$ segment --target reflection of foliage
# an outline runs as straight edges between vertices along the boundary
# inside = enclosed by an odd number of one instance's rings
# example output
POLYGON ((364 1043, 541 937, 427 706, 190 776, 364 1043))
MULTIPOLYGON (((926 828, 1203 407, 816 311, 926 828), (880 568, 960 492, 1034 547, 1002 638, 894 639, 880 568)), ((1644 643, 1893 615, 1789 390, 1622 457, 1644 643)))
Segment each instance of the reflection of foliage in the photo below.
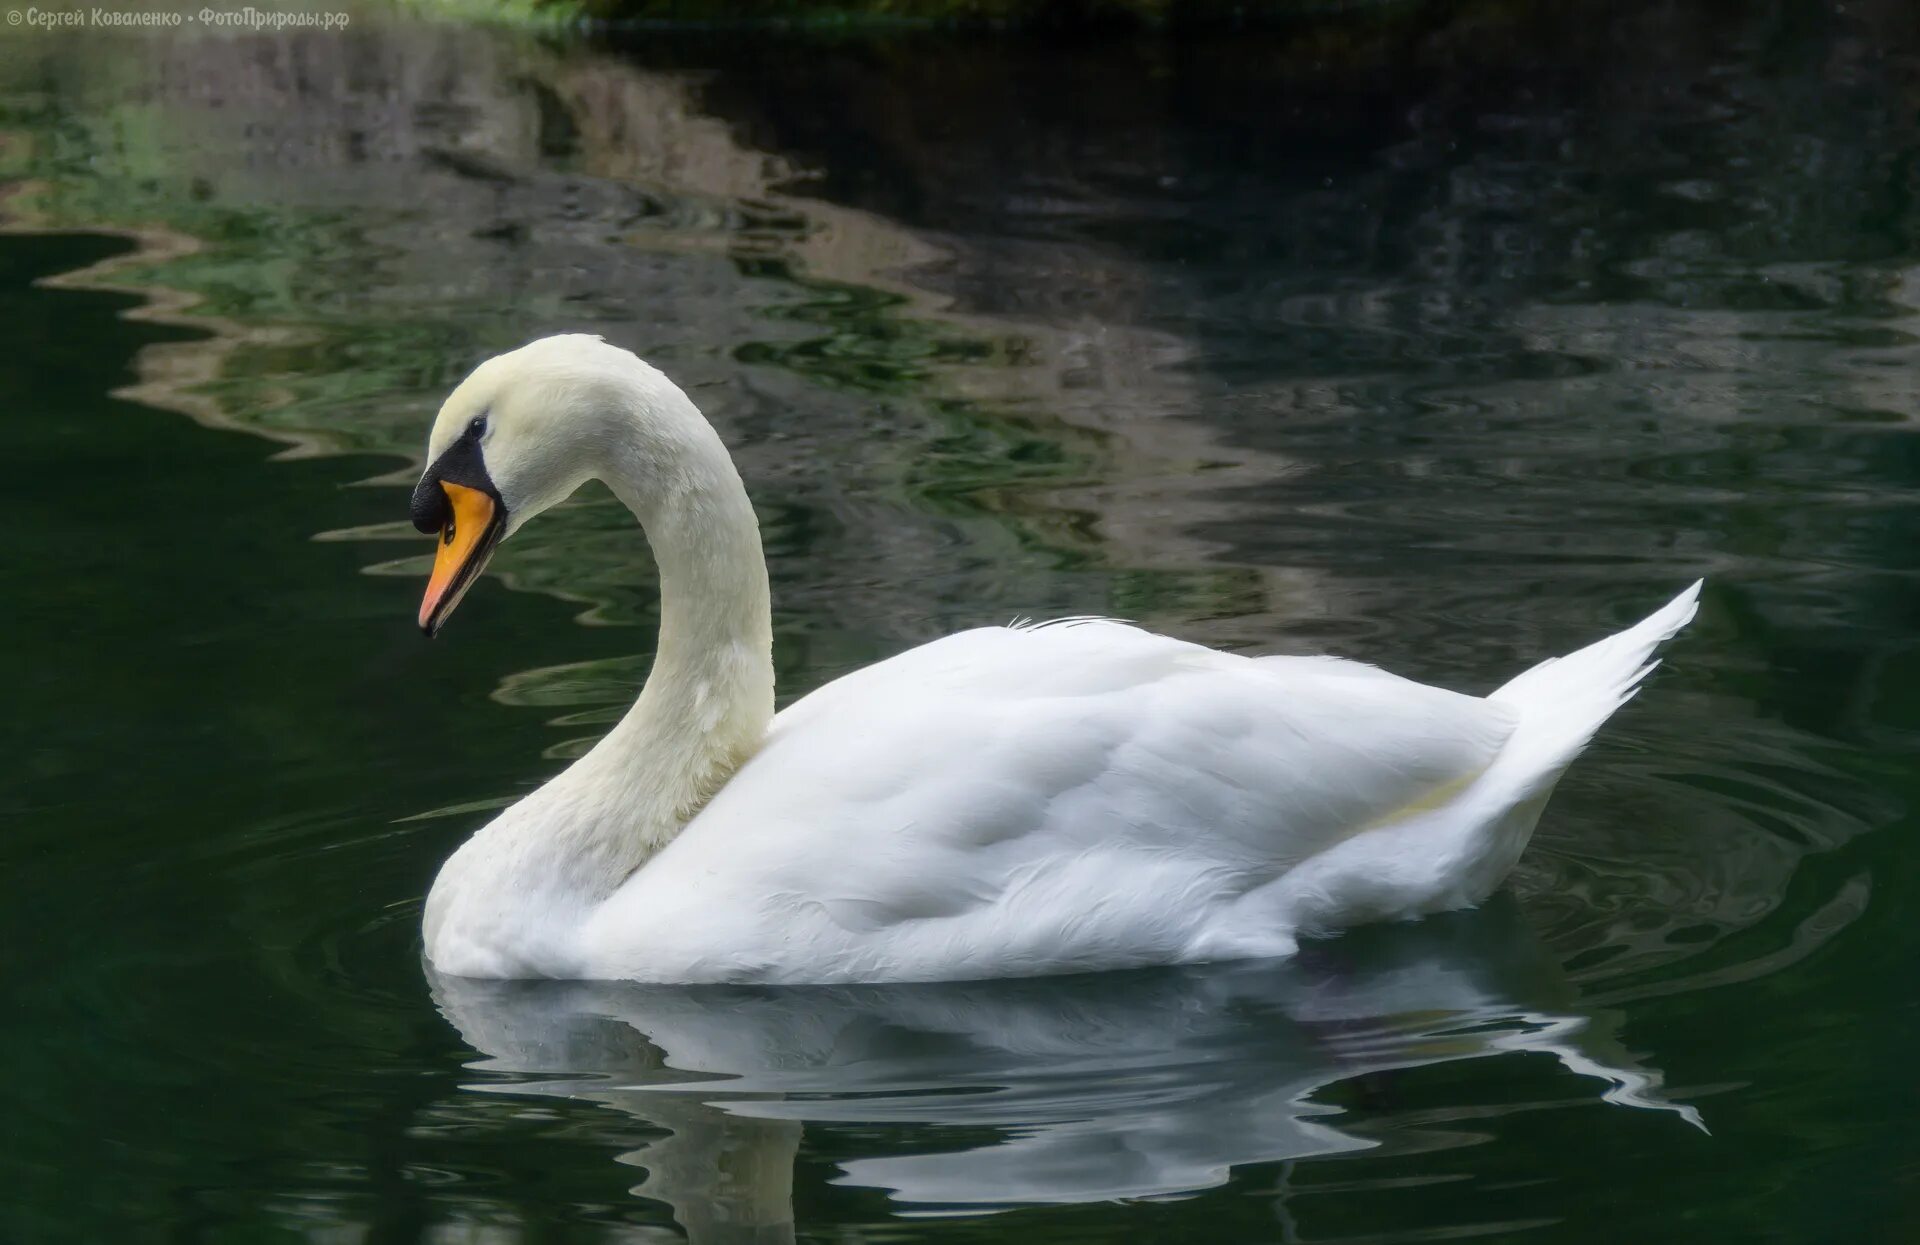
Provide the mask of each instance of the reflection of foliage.
POLYGON ((913 489, 933 503, 951 509, 975 505, 1009 487, 1086 476, 1091 468, 1090 455, 1075 458, 1063 439, 1033 426, 1030 421, 1013 419, 981 420, 968 404, 949 402, 936 405, 941 418, 940 431, 928 441, 908 478, 913 489))
MULTIPOLYGON (((925 586, 941 620, 980 621, 1021 612, 1133 610, 1148 580, 1151 600, 1189 600, 1195 614, 1216 612, 1223 572, 1133 571, 1122 603, 1087 516, 1062 511, 1038 490, 1093 479, 1102 450, 1096 436, 944 393, 949 369, 1024 367, 1018 343, 924 316, 887 282, 820 278, 788 250, 817 227, 805 212, 779 202, 718 199, 649 183, 641 193, 612 179, 592 183, 583 208, 579 177, 542 181, 544 166, 621 169, 636 126, 652 126, 664 83, 611 63, 568 63, 505 37, 413 32, 383 55, 411 61, 449 51, 495 75, 466 74, 446 101, 428 95, 402 110, 416 128, 383 140, 423 156, 384 167, 353 153, 354 102, 309 96, 285 102, 306 118, 298 127, 233 129, 194 100, 145 81, 132 63, 88 79, 89 107, 57 108, 0 80, 0 125, 12 128, 0 173, 29 187, 8 204, 11 213, 51 227, 163 228, 199 245, 116 273, 116 281, 191 295, 190 318, 240 330, 208 375, 192 378, 195 413, 317 451, 416 455, 429 414, 473 360, 548 330, 627 323, 662 307, 675 334, 662 341, 657 325, 635 336, 677 375, 724 385, 740 370, 802 377, 812 388, 754 428, 757 436, 826 427, 810 453, 827 468, 833 492, 753 478, 782 605, 782 631, 857 657, 871 655, 874 638, 852 644, 827 616, 854 619, 873 604, 830 588, 817 569, 856 562, 871 547, 859 525, 880 522, 906 538, 864 576, 925 586), (579 113, 564 129, 587 147, 559 156, 484 149, 491 136, 553 133, 555 108, 579 113), (576 286, 552 287, 547 273, 580 270, 579 254, 614 258, 632 277, 592 272, 576 286), (842 492, 886 513, 837 515, 842 492), (1053 576, 1064 570, 1083 576, 1070 590, 1053 576), (717 344, 733 362, 707 362, 717 344)), ((510 585, 582 603, 589 621, 648 625, 654 614, 652 570, 626 511, 596 487, 515 538, 494 564, 510 585)), ((256 90, 245 43, 182 45, 190 63, 168 80, 218 79, 231 90, 256 90)), ((416 549, 414 532, 397 521, 333 535, 416 549)), ((757 153, 698 149, 688 159, 754 168, 757 153)), ((372 569, 418 574, 418 556, 372 569)), ((346 59, 348 45, 306 44, 346 59)), ((855 627, 890 627, 878 612, 855 627)), ((258 100, 237 111, 275 111, 258 100)), ((81 64, 55 60, 56 76, 81 64)))
POLYGON ((827 335, 788 342, 759 341, 743 343, 734 353, 742 363, 782 366, 817 381, 855 389, 890 392, 930 382, 937 367, 986 362, 993 356, 989 343, 961 338, 924 321, 907 318, 905 297, 887 291, 807 279, 785 261, 741 260, 738 264, 743 276, 786 281, 805 291, 806 297, 767 309, 769 318, 831 329, 827 335))

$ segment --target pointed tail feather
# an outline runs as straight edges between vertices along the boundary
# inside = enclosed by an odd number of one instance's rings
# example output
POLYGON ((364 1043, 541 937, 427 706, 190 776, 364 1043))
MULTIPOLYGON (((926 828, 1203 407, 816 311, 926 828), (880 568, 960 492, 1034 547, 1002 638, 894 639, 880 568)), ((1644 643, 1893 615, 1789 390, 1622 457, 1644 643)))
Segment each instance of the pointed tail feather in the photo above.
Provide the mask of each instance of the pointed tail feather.
POLYGON ((1660 663, 1651 656, 1656 646, 1678 633, 1696 615, 1702 582, 1696 581, 1665 606, 1634 626, 1566 656, 1540 662, 1491 694, 1487 699, 1512 706, 1520 712, 1521 722, 1508 752, 1524 749, 1529 771, 1524 782, 1527 794, 1542 793, 1552 785, 1610 715, 1635 694, 1642 680, 1660 663))

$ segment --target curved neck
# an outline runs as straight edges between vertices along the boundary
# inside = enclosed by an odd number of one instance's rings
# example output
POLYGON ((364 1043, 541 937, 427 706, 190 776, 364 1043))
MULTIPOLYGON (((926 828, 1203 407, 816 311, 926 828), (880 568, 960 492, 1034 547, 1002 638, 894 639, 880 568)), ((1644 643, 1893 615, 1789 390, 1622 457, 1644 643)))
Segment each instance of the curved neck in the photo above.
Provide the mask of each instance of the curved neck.
POLYGON ((550 785, 565 812, 553 826, 576 886, 603 897, 672 839, 761 743, 773 715, 774 677, 768 580, 755 513, 724 444, 682 396, 679 423, 664 440, 655 429, 614 450, 600 474, 641 523, 659 570, 661 622, 652 670, 632 709, 595 747, 550 785))

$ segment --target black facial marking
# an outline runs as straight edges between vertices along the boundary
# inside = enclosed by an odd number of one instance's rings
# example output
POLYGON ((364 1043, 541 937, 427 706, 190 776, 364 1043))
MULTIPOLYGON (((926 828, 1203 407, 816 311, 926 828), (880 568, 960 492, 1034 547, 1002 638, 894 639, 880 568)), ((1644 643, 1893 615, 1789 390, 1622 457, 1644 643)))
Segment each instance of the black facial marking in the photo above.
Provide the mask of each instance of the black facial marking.
POLYGON ((481 440, 486 428, 485 415, 475 418, 466 430, 425 472, 411 497, 411 518, 416 529, 424 534, 443 533, 451 540, 452 509, 440 482, 444 481, 484 491, 499 506, 500 497, 487 472, 481 450, 481 440))
POLYGON ((451 506, 444 492, 430 472, 417 486, 411 498, 411 518, 416 530, 424 534, 431 534, 450 528, 452 515, 451 506))

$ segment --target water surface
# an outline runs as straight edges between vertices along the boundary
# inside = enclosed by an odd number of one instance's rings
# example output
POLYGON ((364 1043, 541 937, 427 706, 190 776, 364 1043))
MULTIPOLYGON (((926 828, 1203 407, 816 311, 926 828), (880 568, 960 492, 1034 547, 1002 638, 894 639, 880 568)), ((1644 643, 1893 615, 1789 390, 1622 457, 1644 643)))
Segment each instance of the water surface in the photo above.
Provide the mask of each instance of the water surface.
POLYGON ((225 37, 0 34, 0 391, 11 553, 0 565, 0 651, 9 655, 0 868, 7 1239, 223 1241, 1373 1241, 1469 1238, 1903 1240, 1917 1227, 1914 767, 1920 213, 1914 201, 1920 29, 1904 6, 1625 4, 1525 14, 1490 4, 1176 41, 646 34, 544 38, 370 14, 344 34, 225 37), (1639 617, 1697 575, 1710 581, 1701 618, 1565 781, 1511 885, 1483 910, 1311 944, 1295 961, 1029 983, 796 991, 434 981, 418 961, 418 906, 438 861, 494 807, 539 783, 617 715, 646 669, 657 605, 647 552, 624 512, 597 488, 518 535, 436 645, 411 628, 426 557, 403 512, 427 420, 443 393, 484 355, 560 329, 604 332, 680 378, 735 448, 768 536, 783 697, 949 629, 1021 616, 1103 612, 1241 651, 1341 652, 1470 692, 1639 617))

